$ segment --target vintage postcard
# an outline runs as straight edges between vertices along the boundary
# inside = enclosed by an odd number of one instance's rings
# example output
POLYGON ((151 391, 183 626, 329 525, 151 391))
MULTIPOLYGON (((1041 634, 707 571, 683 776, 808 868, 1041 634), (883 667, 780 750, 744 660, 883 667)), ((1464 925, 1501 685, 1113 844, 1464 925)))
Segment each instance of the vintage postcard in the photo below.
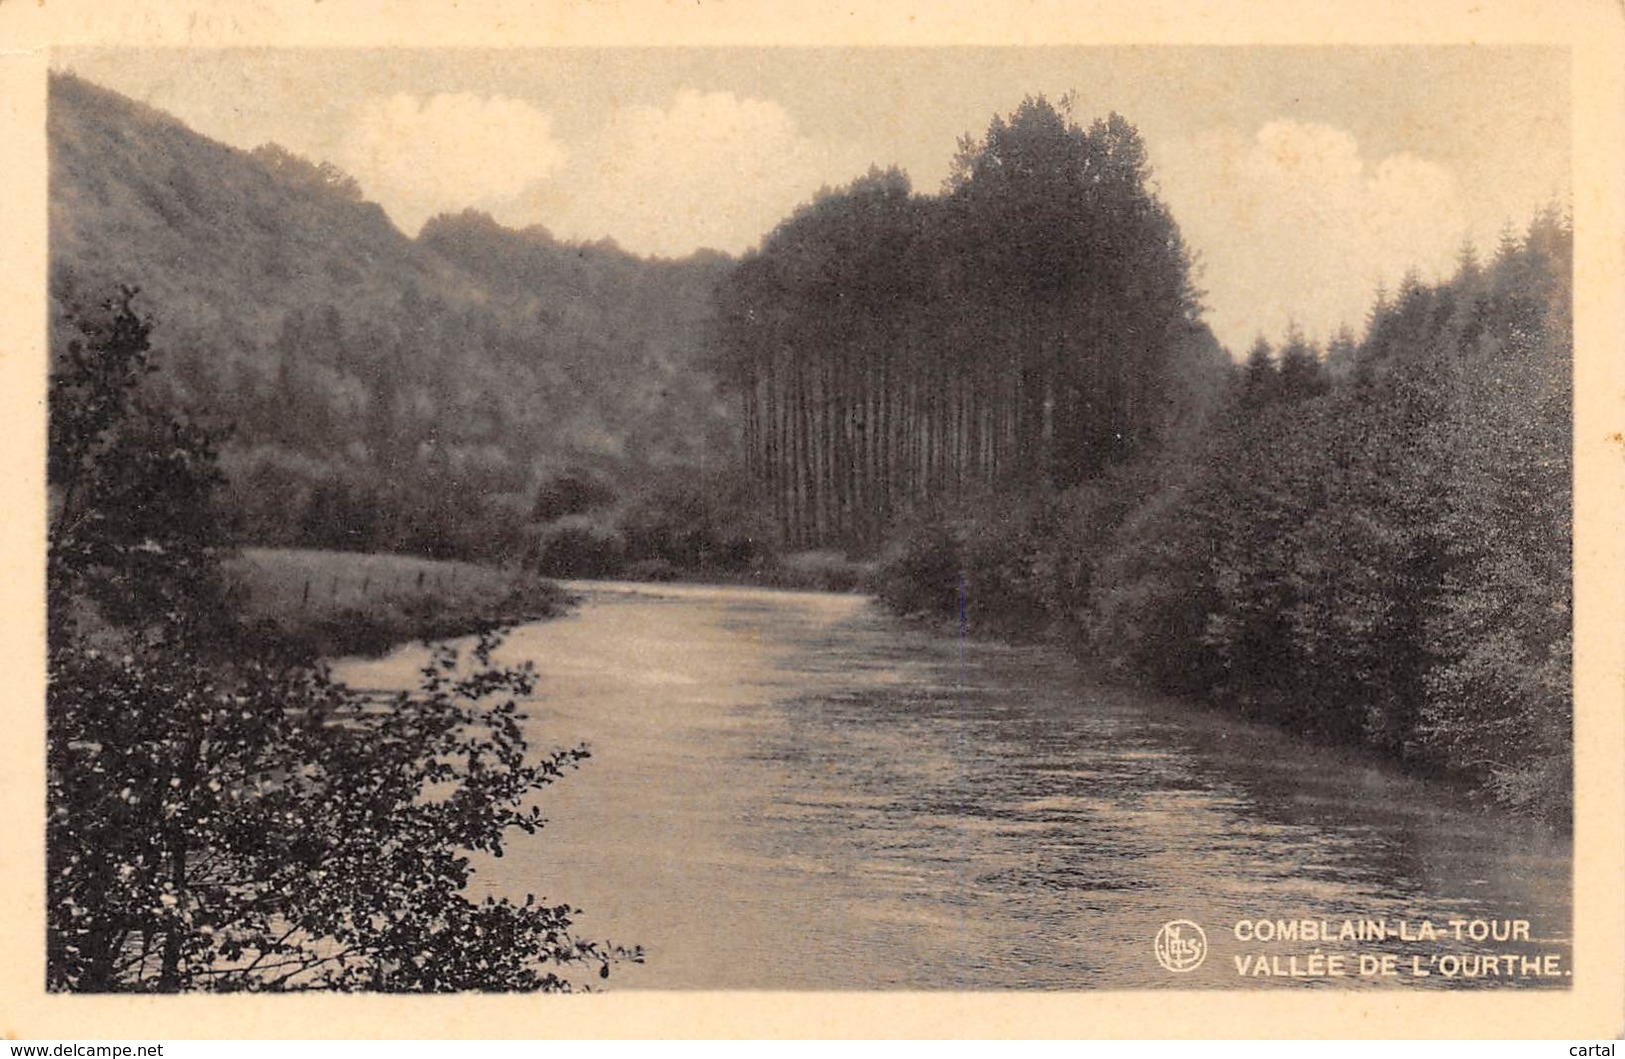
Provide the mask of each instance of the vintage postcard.
POLYGON ((0 1031, 22 1038, 729 1036, 1614 1037, 1622 1025, 1620 666, 1622 12, 1616 5, 1146 5, 606 5, 0 4, 8 182, 4 290, 10 469, 6 888, 0 1031))

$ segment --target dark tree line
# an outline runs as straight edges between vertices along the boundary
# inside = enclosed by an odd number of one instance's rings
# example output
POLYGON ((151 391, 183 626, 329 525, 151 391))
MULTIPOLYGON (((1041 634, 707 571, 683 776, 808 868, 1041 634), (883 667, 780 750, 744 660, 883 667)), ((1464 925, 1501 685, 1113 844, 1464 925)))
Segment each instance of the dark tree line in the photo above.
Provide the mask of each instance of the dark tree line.
POLYGON ((1285 720, 1299 730, 1372 745, 1403 759, 1467 774, 1504 802, 1559 819, 1569 811, 1572 752, 1571 232, 1563 218, 1550 211, 1535 220, 1524 239, 1506 238, 1486 268, 1467 250, 1454 278, 1432 287, 1411 279, 1374 310, 1364 342, 1321 361, 1297 339, 1273 359, 1248 361, 1230 411, 1216 425, 1209 458, 1160 505, 1153 522, 1125 526, 1094 613, 1097 643, 1123 665, 1166 686, 1205 693, 1249 714, 1285 720), (1177 551, 1158 551, 1167 534, 1181 541, 1177 551))
POLYGON ((873 548, 898 518, 920 508, 992 490, 1069 487, 1144 454, 1155 444, 1174 410, 1172 375, 1191 372, 1217 349, 1201 322, 1187 254, 1171 217, 1149 189, 1145 148, 1135 128, 1115 114, 1083 128, 1043 99, 1028 99, 1009 119, 995 118, 983 140, 962 142, 948 185, 939 196, 914 196, 903 173, 877 170, 799 210, 738 266, 719 293, 717 354, 723 377, 740 399, 747 473, 787 545, 873 548))
POLYGON ((1184 694, 1324 740, 1363 745, 1415 767, 1458 775, 1495 800, 1533 815, 1564 821, 1572 803, 1572 689, 1571 229, 1557 211, 1546 211, 1520 236, 1507 235, 1487 264, 1466 248, 1455 276, 1433 286, 1410 277, 1393 296, 1380 296, 1361 339, 1342 331, 1322 351, 1293 329, 1277 347, 1260 338, 1200 430, 1175 437, 1154 454, 1070 490, 962 507, 907 534, 892 546, 881 579, 882 595, 904 610, 960 611, 972 626, 994 630, 1049 629, 1128 679, 1184 694))

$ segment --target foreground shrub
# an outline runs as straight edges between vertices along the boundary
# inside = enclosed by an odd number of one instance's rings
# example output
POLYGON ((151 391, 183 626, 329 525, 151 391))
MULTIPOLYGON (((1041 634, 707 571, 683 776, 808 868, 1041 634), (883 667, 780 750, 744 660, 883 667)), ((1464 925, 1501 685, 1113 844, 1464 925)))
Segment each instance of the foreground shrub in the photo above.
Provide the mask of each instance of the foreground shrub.
POLYGON ((567 989, 564 968, 586 964, 606 976, 612 959, 642 954, 576 940, 569 906, 470 898, 471 852, 500 856, 512 832, 534 833, 542 823, 534 796, 587 756, 583 746, 534 754, 523 737, 518 703, 534 690, 531 671, 494 664, 495 637, 484 635, 465 661, 446 648, 433 653, 417 692, 370 696, 333 683, 323 670, 248 652, 228 603, 210 508, 219 481, 207 436, 156 411, 142 399, 150 324, 133 309, 134 291, 89 317, 52 367, 49 471, 53 499, 47 563, 47 987, 81 992, 308 989, 415 991, 567 989))
POLYGON ((492 665, 494 638, 485 637, 465 662, 444 648, 425 666, 420 690, 379 699, 348 690, 314 669, 241 662, 227 674, 201 669, 188 653, 150 647, 116 657, 72 646, 54 651, 51 658, 48 850, 48 985, 53 989, 81 991, 314 989, 416 991, 568 989, 565 968, 586 963, 606 972, 612 956, 641 957, 572 938, 569 906, 469 897, 470 850, 500 856, 510 832, 534 833, 543 823, 532 797, 588 756, 582 747, 527 754, 517 702, 533 689, 530 671, 492 665))

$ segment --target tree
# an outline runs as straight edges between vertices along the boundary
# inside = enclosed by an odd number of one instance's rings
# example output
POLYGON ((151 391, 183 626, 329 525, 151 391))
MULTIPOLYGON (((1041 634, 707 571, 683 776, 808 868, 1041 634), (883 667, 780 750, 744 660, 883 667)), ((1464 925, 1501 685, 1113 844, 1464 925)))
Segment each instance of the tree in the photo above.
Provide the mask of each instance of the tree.
POLYGON ((379 700, 337 685, 325 672, 250 652, 233 632, 207 513, 217 479, 207 436, 150 408, 141 397, 152 329, 127 289, 98 313, 74 315, 80 334, 59 357, 51 383, 51 487, 57 498, 50 536, 47 784, 48 986, 56 991, 362 989, 393 991, 564 989, 569 965, 596 965, 605 977, 612 959, 642 954, 575 939, 569 906, 467 896, 472 852, 500 856, 510 832, 533 833, 543 824, 533 796, 588 756, 583 746, 536 754, 525 743, 518 704, 534 687, 530 670, 494 664, 495 637, 485 636, 466 659, 440 648, 423 669, 420 690, 379 700))
POLYGON ((146 400, 141 383, 153 371, 148 338, 151 325, 132 307, 138 291, 125 287, 117 297, 93 308, 70 306, 69 338, 56 359, 49 389, 48 479, 52 512, 48 557, 49 627, 53 646, 71 633, 71 620, 92 605, 103 621, 132 631, 144 626, 173 635, 190 627, 221 622, 219 570, 211 560, 219 523, 211 502, 221 479, 215 465, 215 441, 194 424, 160 413, 146 400))
POLYGON ((1456 277, 1431 287, 1409 274, 1393 298, 1380 292, 1363 341, 1343 331, 1330 344, 1324 370, 1300 335, 1289 334, 1278 360, 1261 338, 1246 361, 1232 401, 1203 444, 1208 456, 1129 515, 1101 563, 1091 604, 1093 643, 1114 668, 1290 724, 1299 733, 1363 743, 1396 760, 1461 776, 1504 806, 1562 823, 1572 806, 1571 229, 1559 213, 1539 215, 1522 241, 1506 235, 1489 266, 1465 251, 1456 277))
POLYGON ((275 143, 265 143, 249 153, 253 159, 291 183, 327 192, 344 201, 359 203, 362 199, 362 189, 354 178, 329 162, 313 163, 275 143))
POLYGON ((1496 799, 1525 811, 1563 821, 1572 807, 1573 719, 1572 474, 1572 229, 1566 219, 1550 209, 1537 217, 1521 244, 1505 236, 1487 277, 1491 297, 1459 325, 1475 339, 1457 352, 1455 397, 1440 430, 1450 458, 1440 522, 1447 546, 1440 604, 1430 616, 1427 645, 1434 658, 1422 726, 1428 746, 1458 767, 1482 779, 1496 799))
POLYGON ((1245 408, 1255 409, 1273 400, 1277 394, 1279 379, 1272 348, 1266 338, 1260 333, 1249 351, 1242 372, 1242 403, 1245 408))
POLYGON ((1026 99, 1008 118, 995 116, 982 139, 965 138, 940 196, 914 196, 902 172, 876 170, 796 211, 741 263, 719 290, 715 363, 740 401, 748 469, 787 544, 874 548, 889 528, 911 514, 998 491, 1038 495, 1093 481, 1155 448, 1178 416, 1181 375, 1206 375, 1210 335, 1200 323, 1188 256, 1172 218, 1150 190, 1146 150, 1135 128, 1115 113, 1084 128, 1041 97, 1026 99))
POLYGON ((1294 322, 1289 326, 1285 341, 1279 355, 1279 381, 1282 398, 1286 400, 1300 400, 1323 394, 1328 388, 1325 370, 1319 353, 1294 322))

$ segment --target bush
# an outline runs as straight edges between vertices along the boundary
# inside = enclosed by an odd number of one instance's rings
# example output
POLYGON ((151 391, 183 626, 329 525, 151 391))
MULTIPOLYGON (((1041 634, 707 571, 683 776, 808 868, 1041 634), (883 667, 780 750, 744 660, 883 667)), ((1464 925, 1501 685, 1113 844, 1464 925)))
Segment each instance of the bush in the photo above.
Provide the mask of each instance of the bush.
POLYGON ((587 471, 571 470, 543 482, 538 491, 533 505, 532 516, 538 522, 550 522, 572 515, 581 515, 611 505, 616 499, 615 490, 600 478, 587 471))
POLYGON ((877 593, 883 602, 901 613, 952 616, 961 615, 961 589, 959 545, 941 517, 923 517, 907 527, 882 556, 876 575, 877 593))
POLYGON ((875 571, 873 564, 855 561, 836 551, 821 550, 788 554, 764 568, 762 579, 779 586, 830 592, 852 592, 869 590, 874 583, 875 571))
POLYGON ((677 579, 681 571, 667 560, 660 558, 652 558, 639 560, 628 565, 624 571, 624 576, 630 580, 656 582, 669 582, 677 579))
POLYGON ((617 522, 626 545, 625 554, 630 561, 661 559, 685 571, 744 571, 764 553, 761 534, 756 530, 755 521, 712 497, 705 483, 679 478, 653 488, 628 506, 617 522))
POLYGON ((386 708, 309 668, 243 661, 225 673, 198 666, 189 651, 150 645, 117 657, 71 644, 52 652, 50 695, 48 982, 52 989, 92 992, 299 989, 426 991, 568 989, 563 968, 585 962, 606 970, 611 958, 641 956, 577 941, 569 935, 571 907, 471 898, 469 849, 500 856, 509 831, 534 833, 542 824, 531 798, 587 756, 579 746, 538 756, 527 752, 516 703, 534 688, 529 671, 492 665, 493 638, 482 638, 468 665, 448 649, 437 652, 418 692, 395 695, 386 708))
POLYGON ((571 578, 597 578, 614 576, 621 571, 625 560, 625 544, 618 533, 582 516, 569 516, 541 530, 536 545, 534 567, 545 576, 571 578))
POLYGON ((1018 637, 1036 635, 1049 623, 1045 603, 1046 589, 1041 578, 1039 566, 1045 526, 1029 511, 1019 508, 1002 515, 989 515, 968 520, 960 524, 958 549, 966 623, 972 628, 1018 637))
POLYGON ((874 577, 879 598, 900 612, 960 617, 969 627, 998 634, 1024 637, 1038 634, 1050 624, 1047 596, 1049 523, 1036 505, 1013 504, 997 514, 991 501, 985 511, 951 521, 942 516, 918 517, 883 555, 874 577))

